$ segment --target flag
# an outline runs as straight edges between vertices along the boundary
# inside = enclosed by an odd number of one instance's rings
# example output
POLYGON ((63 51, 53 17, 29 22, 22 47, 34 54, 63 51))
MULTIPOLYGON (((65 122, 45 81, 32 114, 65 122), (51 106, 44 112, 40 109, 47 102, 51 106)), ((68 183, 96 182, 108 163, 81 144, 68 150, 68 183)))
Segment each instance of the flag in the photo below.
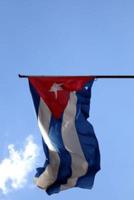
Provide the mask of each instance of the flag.
POLYGON ((100 169, 100 155, 98 143, 97 139, 95 135, 93 127, 88 120, 89 115, 91 92, 91 88, 94 81, 94 77, 89 77, 83 76, 75 77, 35 77, 29 76, 29 81, 30 89, 32 96, 36 112, 38 124, 41 133, 44 151, 46 159, 45 159, 43 167, 37 168, 37 172, 35 176, 35 181, 37 186, 45 190, 49 195, 60 192, 60 191, 74 187, 77 187, 91 189, 93 185, 95 176, 100 169))

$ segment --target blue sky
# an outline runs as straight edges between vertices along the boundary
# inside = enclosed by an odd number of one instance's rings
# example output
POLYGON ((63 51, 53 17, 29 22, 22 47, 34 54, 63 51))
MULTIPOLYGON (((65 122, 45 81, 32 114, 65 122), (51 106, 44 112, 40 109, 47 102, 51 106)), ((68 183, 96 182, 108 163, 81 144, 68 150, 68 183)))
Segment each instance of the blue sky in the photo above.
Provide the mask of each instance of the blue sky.
POLYGON ((18 78, 18 73, 26 74, 57 75, 79 75, 102 74, 134 74, 134 41, 133 37, 134 33, 134 11, 133 13, 134 3, 132 0, 114 0, 110 1, 102 0, 48 0, 25 0, 21 1, 15 0, 0 0, 0 68, 1 72, 0 85, 1 94, 0 107, 0 119, 1 123, 0 128, 0 167, 4 159, 9 158, 8 146, 14 143, 14 149, 19 153, 21 149, 25 154, 26 140, 29 135, 33 135, 33 144, 37 145, 39 149, 39 153, 36 157, 36 163, 26 176, 27 182, 22 188, 18 189, 11 188, 11 179, 7 183, 7 187, 12 189, 7 194, 3 194, 0 190, 0 200, 21 200, 26 198, 37 199, 71 199, 73 198, 98 200, 96 199, 122 200, 131 199, 134 194, 133 188, 134 182, 134 159, 133 155, 134 149, 134 128, 133 124, 134 108, 134 98, 133 94, 134 88, 134 80, 97 80, 94 84, 92 92, 92 100, 91 105, 90 120, 94 126, 97 137, 99 141, 101 154, 101 171, 97 174, 93 190, 72 189, 50 197, 43 191, 35 187, 32 180, 35 173, 35 167, 42 165, 42 155, 41 140, 39 130, 37 126, 35 114, 28 86, 27 81, 18 78))

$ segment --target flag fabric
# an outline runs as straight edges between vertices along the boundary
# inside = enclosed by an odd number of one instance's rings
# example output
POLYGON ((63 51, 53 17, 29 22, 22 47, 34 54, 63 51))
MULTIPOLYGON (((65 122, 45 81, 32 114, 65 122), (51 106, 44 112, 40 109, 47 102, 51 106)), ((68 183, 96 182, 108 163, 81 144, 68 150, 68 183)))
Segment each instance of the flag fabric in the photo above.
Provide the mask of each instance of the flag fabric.
POLYGON ((91 88, 94 81, 94 77, 81 77, 83 76, 75 77, 32 77, 30 75, 29 80, 30 89, 32 96, 36 112, 38 124, 41 132, 44 152, 46 158, 43 167, 37 168, 37 172, 35 176, 35 181, 37 186, 45 190, 49 195, 60 192, 60 191, 74 187, 77 187, 91 189, 93 185, 95 176, 100 169, 100 155, 98 143, 97 139, 95 135, 93 127, 88 120, 89 115, 91 92, 91 88))

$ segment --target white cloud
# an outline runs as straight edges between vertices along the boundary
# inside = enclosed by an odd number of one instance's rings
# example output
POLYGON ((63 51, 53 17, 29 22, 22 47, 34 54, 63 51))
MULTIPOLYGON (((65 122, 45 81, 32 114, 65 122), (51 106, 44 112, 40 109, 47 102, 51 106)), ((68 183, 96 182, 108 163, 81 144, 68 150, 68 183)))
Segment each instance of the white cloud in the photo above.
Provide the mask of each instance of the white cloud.
POLYGON ((26 183, 28 178, 28 174, 33 170, 38 153, 39 150, 37 145, 33 142, 33 140, 32 136, 30 136, 26 139, 26 143, 23 150, 16 150, 13 144, 8 145, 9 155, 9 157, 4 159, 0 162, 0 190, 5 194, 9 192, 11 188, 12 189, 17 189, 23 187, 26 183))

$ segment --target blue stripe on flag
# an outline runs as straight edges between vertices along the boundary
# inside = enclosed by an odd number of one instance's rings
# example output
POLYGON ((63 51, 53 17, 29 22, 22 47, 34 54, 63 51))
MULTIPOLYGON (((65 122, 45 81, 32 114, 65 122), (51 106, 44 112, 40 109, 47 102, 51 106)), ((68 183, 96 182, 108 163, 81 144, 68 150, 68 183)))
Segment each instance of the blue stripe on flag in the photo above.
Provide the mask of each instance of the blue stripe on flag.
POLYGON ((32 97, 34 105, 36 112, 37 117, 38 116, 38 112, 40 100, 40 97, 30 82, 29 80, 29 85, 32 97))
POLYGON ((90 82, 86 84, 84 88, 80 91, 76 93, 77 97, 77 111, 75 123, 77 132, 81 146, 86 159, 89 165, 88 170, 85 176, 80 177, 77 182, 76 187, 87 188, 92 188, 94 180, 95 175, 100 168, 100 156, 98 143, 96 137, 94 133, 94 130, 92 126, 87 120, 87 119, 89 116, 90 103, 91 93, 91 89, 93 82, 94 81, 90 81, 90 82))
POLYGON ((48 164, 49 164, 49 159, 50 161, 49 157, 49 153, 48 148, 43 139, 42 137, 42 139, 43 149, 46 157, 45 162, 43 166, 44 167, 40 167, 36 168, 37 172, 36 171, 35 177, 39 177, 45 170, 48 164))
POLYGON ((67 150, 65 148, 62 138, 61 133, 62 117, 60 119, 56 119, 52 116, 50 124, 49 136, 51 140, 51 141, 59 155, 60 159, 60 165, 58 174, 57 179, 54 184, 51 185, 46 191, 49 195, 54 193, 58 193, 60 190, 60 185, 62 184, 66 184, 66 183, 68 179, 71 175, 71 157, 67 150))
MULTIPOLYGON (((46 160, 43 167, 40 167, 36 169, 37 171, 35 175, 35 177, 39 177, 45 170, 45 169, 49 163, 49 153, 48 148, 43 139, 42 137, 43 149, 46 156, 46 160)), ((40 97, 30 82, 29 80, 29 85, 33 101, 37 117, 38 117, 38 113, 40 101, 40 97)))

